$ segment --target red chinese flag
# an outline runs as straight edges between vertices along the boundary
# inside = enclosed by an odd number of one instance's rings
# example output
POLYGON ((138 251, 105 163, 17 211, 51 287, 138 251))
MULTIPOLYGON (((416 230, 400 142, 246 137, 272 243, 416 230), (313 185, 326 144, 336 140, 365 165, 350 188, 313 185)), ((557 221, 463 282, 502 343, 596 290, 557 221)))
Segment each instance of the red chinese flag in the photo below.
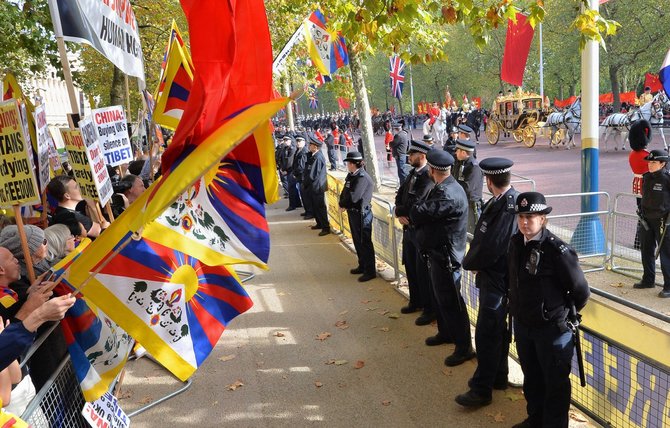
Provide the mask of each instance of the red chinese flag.
POLYGON ((663 90, 663 86, 660 80, 658 75, 649 73, 645 73, 645 82, 644 86, 646 87, 650 87, 652 93, 659 92, 657 91, 663 90))
POLYGON ((526 16, 517 12, 516 17, 517 22, 515 24, 512 20, 508 20, 508 26, 505 47, 501 72, 501 79, 513 85, 522 86, 523 76, 534 32, 533 28, 527 21, 526 16))
POLYGON ((346 110, 350 108, 350 104, 348 99, 342 97, 338 97, 337 100, 338 105, 340 110, 346 110))
POLYGON ((188 22, 192 57, 195 70, 192 89, 182 117, 171 144, 162 156, 162 170, 167 172, 173 163, 190 146, 198 144, 223 124, 223 120, 253 104, 269 101, 272 97, 272 51, 269 29, 263 0, 180 0, 188 22))

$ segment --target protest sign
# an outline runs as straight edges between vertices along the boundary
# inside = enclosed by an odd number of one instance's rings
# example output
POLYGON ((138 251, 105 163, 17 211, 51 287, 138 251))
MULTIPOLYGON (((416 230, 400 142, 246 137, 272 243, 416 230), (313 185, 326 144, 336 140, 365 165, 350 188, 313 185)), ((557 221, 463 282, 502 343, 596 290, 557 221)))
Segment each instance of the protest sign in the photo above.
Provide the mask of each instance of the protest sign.
POLYGON ((93 176, 86 151, 86 147, 83 141, 81 131, 77 129, 61 128, 60 130, 68 155, 68 159, 74 173, 74 177, 79 185, 81 193, 84 198, 89 198, 95 200, 99 200, 97 189, 93 180, 93 176))
POLYGON ((107 108, 96 109, 92 111, 92 118, 106 164, 114 167, 119 165, 128 163, 133 160, 130 139, 128 134, 126 118, 122 106, 112 106, 107 108))
POLYGON ((82 414, 90 425, 95 428, 128 428, 130 425, 130 420, 120 406, 117 399, 111 393, 107 392, 100 398, 93 402, 86 402, 82 410, 82 414))
POLYGON ((13 99, 0 104, 0 207, 8 207, 15 205, 29 205, 39 203, 40 199, 36 184, 29 141, 26 137, 25 129, 17 101, 13 99))
POLYGON ((50 179, 50 173, 49 169, 50 163, 50 147, 53 143, 47 124, 45 106, 42 104, 35 107, 35 118, 37 142, 38 164, 38 175, 40 192, 44 191, 50 179))
POLYGON ((112 184, 104 161, 95 129, 92 120, 87 118, 80 120, 79 125, 86 150, 88 162, 91 169, 94 183, 96 187, 101 205, 105 205, 109 200, 113 194, 112 184))

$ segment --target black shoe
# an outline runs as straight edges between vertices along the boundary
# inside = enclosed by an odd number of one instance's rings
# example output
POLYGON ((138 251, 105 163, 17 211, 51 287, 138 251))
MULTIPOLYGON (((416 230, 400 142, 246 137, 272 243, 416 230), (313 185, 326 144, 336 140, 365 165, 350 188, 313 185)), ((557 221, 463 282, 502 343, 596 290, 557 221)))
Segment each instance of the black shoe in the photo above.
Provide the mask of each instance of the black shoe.
POLYGON ((473 359, 476 355, 471 348, 464 352, 462 351, 454 351, 454 353, 446 358, 444 362, 446 366, 451 367, 457 366, 462 364, 467 361, 473 359))
POLYGON ((663 289, 658 295, 659 298, 670 298, 670 290, 663 289))
POLYGON ((350 270, 350 273, 353 274, 361 274, 365 271, 364 270, 361 266, 354 268, 350 270))
POLYGON ((420 310, 420 308, 416 306, 409 304, 400 309, 400 312, 403 314, 408 314, 416 312, 420 310))
POLYGON ((312 219, 316 218, 312 215, 310 214, 308 214, 304 216, 305 221, 306 220, 312 219))
POLYGON ((656 284, 652 283, 636 282, 633 286, 634 289, 639 289, 654 288, 656 284))
POLYGON ((292 211, 296 209, 295 207, 289 207, 285 210, 288 211, 292 211))
POLYGON ((436 318, 434 314, 430 313, 426 313, 424 312, 415 320, 415 324, 418 326, 422 326, 431 324, 436 318))
MULTIPOLYGON (((504 380, 495 380, 492 386, 492 389, 497 390, 507 390, 509 386, 508 380, 506 379, 502 379, 504 380)), ((472 389, 473 385, 472 379, 471 377, 468 381, 468 387, 472 389)))
POLYGON ((470 390, 463 394, 458 395, 455 400, 459 405, 467 407, 479 407, 488 405, 492 402, 492 398, 481 395, 473 391, 474 390, 470 390))
POLYGON ((310 227, 312 230, 322 229, 323 228, 319 225, 314 225, 310 227))
POLYGON ((512 428, 533 428, 533 426, 528 418, 525 420, 512 426, 512 428))
POLYGON ((329 229, 324 229, 317 235, 321 236, 325 236, 330 234, 331 233, 329 229))
POLYGON ((375 278, 376 278, 376 273, 365 273, 357 279, 359 283, 360 282, 366 282, 375 278))
POLYGON ((425 339, 425 344, 428 346, 437 346, 439 345, 453 343, 453 340, 448 339, 443 337, 438 334, 436 334, 425 339))

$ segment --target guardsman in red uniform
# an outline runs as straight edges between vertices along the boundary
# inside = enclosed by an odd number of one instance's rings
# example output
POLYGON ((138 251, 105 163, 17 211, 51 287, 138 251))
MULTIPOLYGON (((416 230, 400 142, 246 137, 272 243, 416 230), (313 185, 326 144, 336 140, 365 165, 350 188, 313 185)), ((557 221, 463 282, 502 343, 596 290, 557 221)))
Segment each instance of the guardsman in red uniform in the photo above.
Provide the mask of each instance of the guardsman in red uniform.
MULTIPOLYGON (((642 196, 642 178, 643 174, 649 171, 648 167, 648 163, 645 159, 649 152, 646 148, 650 141, 651 137, 651 126, 649 122, 645 120, 641 120, 636 122, 631 126, 628 137, 631 150, 629 156, 629 164, 633 174, 632 193, 636 195, 637 209, 640 211, 641 200, 642 196)), ((639 249, 640 245, 639 237, 641 224, 638 222, 634 244, 634 248, 639 249)))

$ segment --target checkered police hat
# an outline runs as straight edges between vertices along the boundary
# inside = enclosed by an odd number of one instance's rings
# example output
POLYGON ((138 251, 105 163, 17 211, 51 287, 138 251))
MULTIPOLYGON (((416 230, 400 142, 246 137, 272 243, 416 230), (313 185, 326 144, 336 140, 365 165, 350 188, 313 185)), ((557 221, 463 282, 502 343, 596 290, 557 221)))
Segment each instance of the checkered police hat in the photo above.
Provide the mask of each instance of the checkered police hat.
POLYGON ((531 214, 535 213, 540 214, 548 214, 552 211, 552 207, 548 206, 546 202, 545 196, 538 192, 525 192, 518 195, 516 202, 516 210, 517 214, 531 214))
POLYGON ((504 174, 510 172, 513 165, 513 161, 505 158, 497 157, 493 157, 487 158, 479 162, 480 168, 485 175, 499 175, 504 174))
POLYGON ((426 154, 432 149, 431 145, 428 143, 423 141, 411 140, 408 152, 411 153, 416 152, 426 154))
POLYGON ((430 167, 436 170, 441 171, 446 171, 454 164, 454 159, 452 155, 447 152, 443 150, 430 150, 427 154, 427 162, 430 167))

